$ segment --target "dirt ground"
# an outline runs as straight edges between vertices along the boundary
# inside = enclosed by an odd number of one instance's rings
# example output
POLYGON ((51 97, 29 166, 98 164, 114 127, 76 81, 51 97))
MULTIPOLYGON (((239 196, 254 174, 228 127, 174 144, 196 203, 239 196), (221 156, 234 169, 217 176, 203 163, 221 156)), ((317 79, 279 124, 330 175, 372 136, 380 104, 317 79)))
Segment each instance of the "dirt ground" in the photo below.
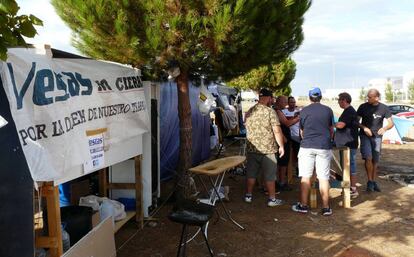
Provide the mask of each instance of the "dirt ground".
MULTIPOLYGON (((342 198, 340 189, 331 189, 331 203, 334 213, 329 217, 320 216, 319 207, 306 214, 299 214, 291 211, 291 205, 297 201, 299 195, 298 182, 296 178, 293 185, 294 190, 290 192, 282 192, 278 197, 286 201, 285 205, 272 208, 266 207, 266 197, 256 189, 252 204, 243 203, 244 185, 244 177, 227 175, 223 184, 230 186, 230 201, 225 204, 231 211, 233 217, 245 227, 244 232, 229 221, 217 220, 217 214, 213 217, 208 230, 209 241, 216 256, 339 256, 343 257, 382 256, 414 256, 414 188, 404 187, 395 182, 379 179, 383 193, 365 193, 366 178, 363 163, 358 154, 358 175, 360 196, 352 201, 352 209, 341 208, 342 198)), ((157 214, 158 222, 155 227, 147 226, 142 230, 137 229, 136 223, 130 222, 116 234, 117 257, 146 256, 175 256, 182 226, 171 222, 166 218, 172 207, 169 203, 157 214)), ((406 145, 384 145, 380 171, 393 172, 394 167, 414 170, 414 144, 406 145)), ((187 245, 187 256, 210 256, 200 234, 187 245)), ((169 190, 165 186, 163 194, 167 195, 169 190)), ((232 151, 226 151, 225 155, 230 155, 232 151)))

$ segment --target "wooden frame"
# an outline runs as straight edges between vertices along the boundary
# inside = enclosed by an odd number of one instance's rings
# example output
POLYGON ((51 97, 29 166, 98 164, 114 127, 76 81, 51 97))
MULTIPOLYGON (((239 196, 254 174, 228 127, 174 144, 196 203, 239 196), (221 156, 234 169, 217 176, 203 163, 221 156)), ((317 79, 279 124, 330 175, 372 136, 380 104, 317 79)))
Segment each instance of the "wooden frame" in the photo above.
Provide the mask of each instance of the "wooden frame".
MULTIPOLYGON (((59 193, 58 186, 56 186, 51 182, 44 182, 39 188, 42 197, 46 198, 48 225, 48 236, 35 236, 35 244, 36 248, 50 248, 50 257, 58 257, 63 255, 62 235, 61 226, 61 219, 59 199, 59 193)), ((119 183, 108 183, 108 168, 105 168, 99 171, 99 178, 100 194, 103 196, 107 196, 110 189, 135 189, 136 193, 136 212, 127 212, 127 218, 115 223, 114 233, 118 231, 128 220, 135 216, 140 228, 144 227, 143 226, 144 215, 142 201, 143 203, 141 165, 142 155, 134 157, 135 163, 135 183, 127 183, 123 184, 119 183)))

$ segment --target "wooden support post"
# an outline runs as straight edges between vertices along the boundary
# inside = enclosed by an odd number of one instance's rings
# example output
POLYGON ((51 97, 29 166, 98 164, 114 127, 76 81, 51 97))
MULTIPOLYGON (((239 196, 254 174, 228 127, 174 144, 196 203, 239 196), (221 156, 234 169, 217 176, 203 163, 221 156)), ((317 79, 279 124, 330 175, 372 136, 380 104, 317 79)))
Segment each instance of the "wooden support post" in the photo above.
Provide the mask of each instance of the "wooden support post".
POLYGON ((346 208, 350 208, 351 206, 350 193, 350 148, 347 147, 346 149, 342 150, 343 152, 342 164, 343 172, 343 181, 342 185, 343 193, 343 207, 346 208))
POLYGON ((99 171, 99 192, 101 196, 107 196, 108 194, 108 179, 107 175, 108 173, 108 168, 105 168, 99 171))
POLYGON ((59 192, 57 186, 53 186, 53 182, 49 182, 44 186, 42 187, 42 191, 46 197, 47 207, 48 226, 48 230, 50 241, 50 245, 57 246, 50 248, 50 253, 51 257, 60 257, 63 253, 62 235, 61 226, 60 221, 61 223, 61 218, 59 200, 59 192))
POLYGON ((142 184, 141 163, 141 155, 135 157, 135 178, 136 208, 136 220, 140 227, 142 229, 144 225, 143 220, 144 222, 143 203, 142 184))

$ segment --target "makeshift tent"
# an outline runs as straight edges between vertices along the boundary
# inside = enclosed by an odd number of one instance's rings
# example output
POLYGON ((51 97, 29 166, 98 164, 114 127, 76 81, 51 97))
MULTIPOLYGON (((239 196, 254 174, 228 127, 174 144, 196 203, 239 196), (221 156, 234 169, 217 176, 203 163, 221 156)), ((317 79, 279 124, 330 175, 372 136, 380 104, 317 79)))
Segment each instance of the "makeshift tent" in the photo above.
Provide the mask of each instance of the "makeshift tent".
MULTIPOLYGON (((175 175, 179 156, 179 129, 178 106, 177 86, 175 82, 167 82, 160 85, 160 159, 160 177, 162 181, 168 180, 175 175)), ((193 166, 210 157, 210 126, 211 122, 209 116, 202 116, 197 107, 197 101, 199 97, 199 88, 190 83, 189 86, 189 94, 191 107, 192 121, 192 162, 193 166)))
MULTIPOLYGON (((393 115, 392 118, 394 123, 394 127, 386 132, 383 137, 383 142, 389 144, 402 144, 404 143, 403 139, 408 137, 409 131, 413 128, 414 124, 414 120, 407 119, 403 118, 393 115)), ((384 126, 388 125, 387 124, 387 120, 385 118, 384 120, 384 126)))

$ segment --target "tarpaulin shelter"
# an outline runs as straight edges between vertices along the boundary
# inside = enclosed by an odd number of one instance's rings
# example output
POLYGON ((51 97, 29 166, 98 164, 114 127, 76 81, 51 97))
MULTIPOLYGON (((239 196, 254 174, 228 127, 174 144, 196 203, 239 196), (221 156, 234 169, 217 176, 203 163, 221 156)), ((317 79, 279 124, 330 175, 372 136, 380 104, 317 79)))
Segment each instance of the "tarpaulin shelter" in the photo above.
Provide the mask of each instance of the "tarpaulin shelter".
MULTIPOLYGON (((179 142, 180 144, 179 129, 178 104, 177 87, 175 82, 165 82, 160 85, 160 163, 160 177, 162 181, 170 179, 176 174, 176 170, 179 157, 179 142)), ((189 82, 189 95, 191 107, 192 123, 192 166, 196 165, 210 157, 210 117, 201 115, 197 107, 197 101, 199 97, 200 88, 189 82)))

